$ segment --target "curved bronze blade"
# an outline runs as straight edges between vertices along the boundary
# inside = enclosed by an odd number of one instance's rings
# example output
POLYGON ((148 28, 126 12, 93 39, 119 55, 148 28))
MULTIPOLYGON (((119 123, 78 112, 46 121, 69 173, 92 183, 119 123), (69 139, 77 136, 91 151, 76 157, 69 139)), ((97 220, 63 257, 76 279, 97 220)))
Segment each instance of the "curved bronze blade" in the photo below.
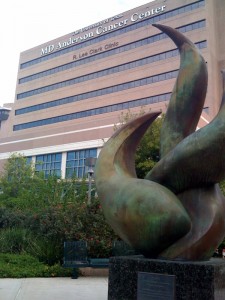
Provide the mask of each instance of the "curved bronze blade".
POLYGON ((156 257, 158 254, 187 233, 190 228, 190 219, 180 202, 174 194, 164 187, 152 182, 135 178, 136 176, 134 166, 134 154, 138 143, 144 133, 159 113, 149 113, 134 120, 126 124, 118 131, 111 138, 102 149, 98 158, 95 170, 96 185, 99 198, 107 221, 118 235, 135 249, 142 253, 148 257, 156 257))
MULTIPOLYGON (((224 157, 225 151, 225 101, 222 101, 220 110, 212 122, 187 137, 182 141, 171 151, 158 162, 151 171, 147 175, 145 178, 159 183, 165 186, 174 192, 179 193, 191 188, 198 188, 217 183, 225 178, 225 161, 224 157)), ((223 99, 225 99, 225 89, 224 87, 223 95, 223 99)), ((225 77, 223 72, 223 79, 225 82, 225 77)))
POLYGON ((207 70, 205 61, 198 49, 192 42, 177 30, 164 25, 160 25, 152 24, 156 27, 168 35, 178 47, 180 54, 180 66, 178 76, 172 92, 171 98, 169 104, 162 126, 160 144, 160 153, 161 157, 165 156, 172 149, 182 140, 187 136, 194 132, 198 123, 203 107, 207 89, 207 70))
POLYGON ((178 197, 190 216, 192 224, 191 229, 187 234, 159 255, 162 258, 171 259, 194 260, 207 260, 211 258, 215 250, 222 241, 224 237, 225 227, 225 199, 217 185, 211 185, 207 187, 198 189, 192 189, 178 195, 178 197))

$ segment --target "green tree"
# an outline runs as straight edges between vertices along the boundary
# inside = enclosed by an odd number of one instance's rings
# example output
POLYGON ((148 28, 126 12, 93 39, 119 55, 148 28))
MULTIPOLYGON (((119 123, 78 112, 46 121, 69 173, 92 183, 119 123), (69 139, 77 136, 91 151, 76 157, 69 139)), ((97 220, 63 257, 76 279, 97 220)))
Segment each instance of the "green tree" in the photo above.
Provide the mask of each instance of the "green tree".
POLYGON ((225 180, 221 181, 223 182, 219 182, 221 183, 219 184, 222 192, 225 197, 225 180))
POLYGON ((149 128, 143 137, 137 149, 136 156, 135 155, 136 172, 138 177, 140 178, 144 178, 146 174, 150 171, 159 160, 160 156, 160 130, 162 125, 163 117, 158 117, 154 122, 149 128))
POLYGON ((4 167, 4 171, 0 179, 0 183, 4 199, 5 198, 16 198, 20 197, 23 193, 25 191, 30 188, 30 186, 32 182, 34 174, 34 171, 31 165, 32 164, 28 164, 26 158, 19 154, 13 154, 7 161, 4 167))
MULTIPOLYGON (((144 178, 145 176, 153 167, 159 160, 160 150, 160 132, 163 120, 163 116, 159 116, 153 123, 146 132, 141 141, 137 149, 135 157, 135 162, 137 177, 140 178, 144 178)), ((144 114, 145 112, 143 108, 137 113, 132 113, 129 109, 126 113, 122 113, 119 117, 119 125, 114 125, 114 130, 119 129, 122 125, 135 118, 144 114)))
POLYGON ((74 177, 68 180, 64 180, 52 175, 45 178, 43 172, 35 172, 35 168, 32 164, 28 164, 26 158, 19 154, 13 154, 8 160, 5 165, 4 171, 0 177, 1 194, 0 195, 0 204, 10 207, 22 209, 28 208, 29 209, 40 209, 44 207, 51 207, 58 204, 64 204, 68 202, 70 203, 76 201, 76 202, 80 199, 84 199, 87 193, 87 187, 85 180, 81 181, 74 177))

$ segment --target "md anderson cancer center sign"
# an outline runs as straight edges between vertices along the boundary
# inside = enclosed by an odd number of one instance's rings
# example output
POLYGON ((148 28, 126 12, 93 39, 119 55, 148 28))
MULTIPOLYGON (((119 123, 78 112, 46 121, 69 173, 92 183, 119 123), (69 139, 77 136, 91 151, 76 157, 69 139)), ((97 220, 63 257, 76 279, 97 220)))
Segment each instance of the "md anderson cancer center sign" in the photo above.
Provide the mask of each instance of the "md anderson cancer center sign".
POLYGON ((160 13, 164 11, 166 7, 165 5, 160 7, 159 7, 146 11, 142 13, 134 13, 129 17, 131 18, 122 19, 123 15, 121 14, 97 23, 76 31, 72 33, 72 37, 65 41, 54 44, 49 45, 44 48, 41 49, 41 55, 45 55, 77 43, 79 43, 83 41, 117 29, 133 23, 149 17, 160 13), (108 25, 106 25, 110 22, 114 22, 112 24, 108 25), (93 30, 89 32, 87 32, 89 30, 93 30))

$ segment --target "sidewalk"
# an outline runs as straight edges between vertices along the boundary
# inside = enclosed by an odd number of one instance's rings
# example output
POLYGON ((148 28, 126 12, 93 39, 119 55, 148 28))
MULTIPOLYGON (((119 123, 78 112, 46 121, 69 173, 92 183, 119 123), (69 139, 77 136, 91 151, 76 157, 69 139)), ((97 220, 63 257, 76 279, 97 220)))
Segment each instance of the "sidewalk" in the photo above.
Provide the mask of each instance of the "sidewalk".
POLYGON ((67 277, 65 278, 35 278, 13 279, 0 279, 0 300, 107 300, 108 286, 108 277, 80 277, 77 279, 72 279, 67 277))

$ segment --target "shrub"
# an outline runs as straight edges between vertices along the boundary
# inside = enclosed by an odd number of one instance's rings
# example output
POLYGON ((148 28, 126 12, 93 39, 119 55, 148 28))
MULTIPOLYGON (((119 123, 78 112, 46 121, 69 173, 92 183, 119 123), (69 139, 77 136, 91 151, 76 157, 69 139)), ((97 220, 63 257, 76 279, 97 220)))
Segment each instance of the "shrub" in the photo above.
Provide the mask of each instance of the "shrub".
POLYGON ((25 158, 20 156, 13 156, 9 159, 4 173, 0 178, 0 182, 3 193, 0 194, 0 227, 2 231, 0 235, 0 252, 19 253, 28 253, 36 257, 43 262, 52 265, 58 262, 62 262, 63 256, 63 242, 67 240, 83 240, 87 241, 90 248, 89 253, 91 257, 108 257, 111 253, 112 240, 116 238, 116 236, 106 222, 101 208, 99 200, 92 197, 91 205, 87 205, 87 185, 85 180, 81 181, 74 178, 67 180, 58 179, 54 176, 50 176, 45 179, 42 174, 36 173, 31 165, 27 165, 25 158))
POLYGON ((0 229, 3 228, 22 227, 24 226, 24 222, 26 218, 26 216, 23 211, 14 209, 9 207, 5 207, 3 206, 1 207, 0 208, 0 229))
POLYGON ((5 228, 7 229, 2 229, 0 232, 0 252, 5 253, 18 253, 25 252, 28 247, 30 240, 32 240, 32 235, 30 231, 24 228, 5 228))
POLYGON ((63 257, 63 244, 61 240, 55 239, 57 240, 52 240, 48 239, 45 237, 36 236, 30 241, 29 245, 26 250, 26 252, 35 257, 40 261, 51 266, 55 265, 57 263, 62 263, 63 257))
POLYGON ((40 262, 35 258, 29 255, 3 254, 0 253, 0 278, 14 278, 37 277, 64 277, 71 276, 72 272, 71 269, 67 269, 63 268, 58 264, 51 266, 47 266, 40 262))
POLYGON ((117 238, 113 231, 106 222, 98 199, 93 199, 90 206, 84 201, 80 201, 69 203, 65 205, 56 204, 49 207, 42 207, 39 211, 30 209, 21 211, 20 209, 2 208, 4 214, 0 217, 2 224, 4 224, 0 237, 0 252, 19 253, 26 252, 36 257, 41 261, 50 265, 63 261, 63 243, 67 240, 84 240, 88 242, 89 248, 89 255, 92 257, 107 257, 111 255, 112 241, 117 238))

